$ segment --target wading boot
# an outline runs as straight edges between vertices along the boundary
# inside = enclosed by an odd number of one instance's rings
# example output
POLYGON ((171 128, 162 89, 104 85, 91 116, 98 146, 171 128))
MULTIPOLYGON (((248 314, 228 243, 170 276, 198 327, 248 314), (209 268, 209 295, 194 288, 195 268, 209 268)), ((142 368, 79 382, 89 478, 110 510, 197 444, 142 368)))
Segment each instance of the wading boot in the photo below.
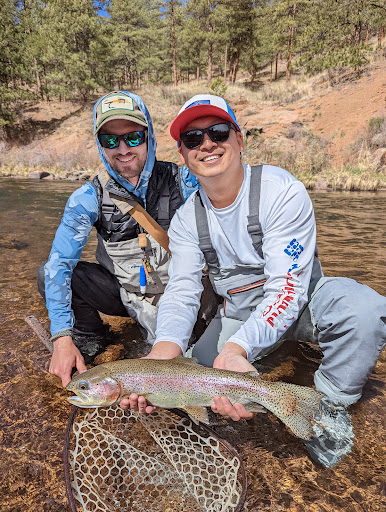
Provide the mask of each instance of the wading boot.
POLYGON ((324 466, 330 468, 342 460, 343 457, 350 453, 352 448, 354 435, 350 416, 343 405, 334 403, 326 397, 322 398, 319 412, 314 417, 314 424, 313 429, 316 435, 310 440, 303 440, 311 458, 324 466))
POLYGON ((72 337, 74 341, 76 346, 81 353, 85 361, 85 364, 90 364, 98 354, 100 354, 111 342, 111 336, 108 326, 104 326, 105 328, 105 333, 100 333, 82 332, 76 329, 73 329, 72 337))

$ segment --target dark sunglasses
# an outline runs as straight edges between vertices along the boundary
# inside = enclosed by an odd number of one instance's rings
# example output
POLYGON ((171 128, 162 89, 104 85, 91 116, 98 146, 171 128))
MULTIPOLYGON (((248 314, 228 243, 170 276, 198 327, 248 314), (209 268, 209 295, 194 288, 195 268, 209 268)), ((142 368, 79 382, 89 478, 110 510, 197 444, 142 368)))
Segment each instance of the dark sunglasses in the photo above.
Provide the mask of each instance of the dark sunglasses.
POLYGON ((231 122, 225 122, 216 124, 204 129, 194 129, 184 132, 180 134, 180 140, 184 143, 185 147, 189 149, 193 149, 199 147, 203 142, 205 133, 207 133, 212 142, 221 143, 227 141, 230 135, 230 129, 236 130, 231 122))
POLYGON ((134 131, 122 135, 104 134, 99 134, 99 140, 101 144, 104 148, 113 149, 119 147, 121 139, 123 140, 127 146, 134 147, 138 146, 142 144, 146 141, 146 131, 134 131))

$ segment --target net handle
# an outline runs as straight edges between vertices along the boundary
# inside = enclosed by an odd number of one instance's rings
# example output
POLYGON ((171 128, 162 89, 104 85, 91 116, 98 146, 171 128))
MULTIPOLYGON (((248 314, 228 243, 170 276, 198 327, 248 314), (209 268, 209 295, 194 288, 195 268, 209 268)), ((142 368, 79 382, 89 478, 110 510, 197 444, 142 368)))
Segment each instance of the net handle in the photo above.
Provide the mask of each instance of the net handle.
POLYGON ((69 504, 72 512, 78 512, 76 501, 73 494, 71 482, 70 469, 69 452, 70 438, 72 430, 73 423, 79 409, 77 406, 72 406, 72 408, 68 419, 65 433, 63 454, 64 470, 65 478, 66 492, 69 504))

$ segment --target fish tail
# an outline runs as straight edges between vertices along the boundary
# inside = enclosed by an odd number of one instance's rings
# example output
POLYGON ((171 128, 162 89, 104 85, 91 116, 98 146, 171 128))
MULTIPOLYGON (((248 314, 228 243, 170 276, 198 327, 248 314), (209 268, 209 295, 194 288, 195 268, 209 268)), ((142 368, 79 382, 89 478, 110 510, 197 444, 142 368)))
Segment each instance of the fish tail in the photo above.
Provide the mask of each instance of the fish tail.
POLYGON ((323 394, 311 388, 285 383, 271 383, 267 387, 268 394, 266 395, 267 403, 259 402, 276 415, 296 436, 302 439, 312 459, 327 467, 332 467, 352 450, 354 434, 350 415, 343 406, 333 403, 323 394))
POLYGON ((319 413, 321 400, 324 395, 312 388, 286 383, 269 383, 273 385, 273 393, 276 399, 267 404, 263 403, 265 407, 276 415, 296 436, 306 440, 311 439, 315 433, 313 429, 314 417, 319 413))

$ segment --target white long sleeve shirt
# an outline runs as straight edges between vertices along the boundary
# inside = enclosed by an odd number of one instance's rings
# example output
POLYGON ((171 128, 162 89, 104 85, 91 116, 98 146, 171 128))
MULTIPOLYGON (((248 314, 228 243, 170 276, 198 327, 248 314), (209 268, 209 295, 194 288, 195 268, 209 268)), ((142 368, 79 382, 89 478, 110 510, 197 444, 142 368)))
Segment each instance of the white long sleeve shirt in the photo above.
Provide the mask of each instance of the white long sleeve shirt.
MULTIPOLYGON (((302 307, 308 300, 307 293, 311 275, 316 245, 316 228, 312 202, 303 184, 283 169, 268 165, 263 166, 262 174, 259 216, 263 234, 263 260, 253 247, 251 238, 247 231, 247 217, 249 213, 249 190, 251 169, 249 165, 244 165, 244 180, 238 196, 230 206, 220 209, 215 209, 202 188, 200 192, 207 215, 212 244, 217 253, 220 268, 236 264, 265 265, 264 272, 267 280, 264 286, 264 298, 244 324, 228 341, 238 344, 246 350, 248 359, 256 357, 262 349, 273 345, 290 326, 297 317, 302 307)), ((198 313, 202 288, 201 280, 204 263, 203 254, 200 249, 196 224, 193 194, 174 216, 169 229, 170 247, 172 255, 169 271, 170 280, 160 301, 155 342, 171 341, 179 345, 184 353, 198 313)))

